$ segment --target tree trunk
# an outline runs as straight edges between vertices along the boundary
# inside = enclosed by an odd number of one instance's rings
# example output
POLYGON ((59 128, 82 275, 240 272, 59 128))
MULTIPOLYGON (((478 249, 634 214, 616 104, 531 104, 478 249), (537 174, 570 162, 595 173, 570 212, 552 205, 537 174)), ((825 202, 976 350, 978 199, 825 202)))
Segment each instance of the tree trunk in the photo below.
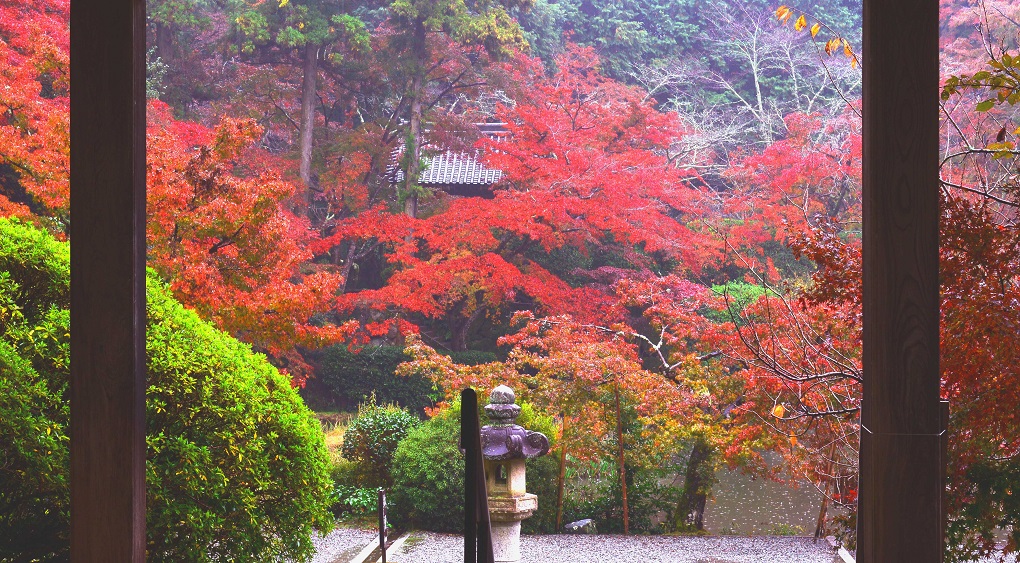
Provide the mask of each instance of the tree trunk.
POLYGON ((310 43, 305 48, 303 67, 303 78, 299 143, 300 160, 299 175, 306 188, 309 207, 311 212, 312 197, 311 184, 311 166, 315 111, 316 86, 317 78, 317 46, 310 43))
POLYGON ((623 519, 623 531, 624 535, 629 535, 629 511, 627 489, 622 424, 619 387, 618 381, 614 388, 617 434, 617 452, 622 499, 623 519))
POLYGON ((559 471, 557 485, 556 518, 556 530, 558 531, 562 529, 563 500, 564 496, 565 482, 566 457, 567 453, 566 441, 567 425, 567 417, 565 413, 561 413, 562 422, 560 459, 559 462, 559 471))
POLYGON ((825 521, 831 488, 831 477, 833 470, 835 450, 835 442, 829 449, 828 459, 826 463, 825 475, 828 477, 825 482, 824 492, 819 514, 814 535, 815 541, 824 536, 825 526, 825 521))
POLYGON ((352 271, 355 264, 355 257, 356 253, 355 249, 356 245, 354 242, 351 242, 348 247, 343 266, 341 269, 342 279, 341 285, 338 289, 338 293, 345 293, 349 284, 352 271))
POLYGON ((423 103, 426 67, 428 60, 428 55, 426 47, 426 31, 423 24, 418 24, 415 29, 413 49, 415 61, 414 75, 411 88, 411 96, 409 124, 408 144, 405 148, 405 156, 407 164, 405 182, 405 213, 412 217, 416 217, 418 212, 417 207, 418 202, 417 185, 421 169, 421 158, 423 103))
POLYGON ((822 501, 814 535, 815 541, 824 536, 825 526, 825 520, 829 501, 830 487, 830 481, 827 480, 825 486, 825 490, 822 501))
POLYGON ((451 347, 454 351, 467 351, 468 338, 471 326, 481 317, 485 310, 485 306, 480 303, 476 302, 476 308, 466 317, 456 324, 452 334, 451 347))
POLYGON ((675 509, 673 517, 673 531, 693 530, 704 530, 704 514, 707 502, 707 490, 711 483, 711 478, 705 475, 706 468, 705 464, 711 456, 712 452, 711 446, 701 438, 697 438, 693 446, 686 470, 683 491, 675 509))
POLYGON ((155 39, 156 55, 160 60, 166 64, 170 65, 175 57, 173 45, 174 41, 174 35, 171 27, 163 23, 157 22, 154 24, 155 32, 155 39))

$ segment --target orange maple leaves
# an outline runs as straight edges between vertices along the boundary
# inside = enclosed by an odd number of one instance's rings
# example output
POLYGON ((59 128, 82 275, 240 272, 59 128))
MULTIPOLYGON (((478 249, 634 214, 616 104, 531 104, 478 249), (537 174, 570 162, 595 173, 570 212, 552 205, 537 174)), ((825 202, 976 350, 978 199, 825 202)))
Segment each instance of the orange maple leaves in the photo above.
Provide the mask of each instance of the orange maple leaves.
POLYGON ((67 32, 68 4, 67 0, 48 0, 44 2, 6 3, 0 6, 0 85, 0 162, 12 168, 19 178, 17 182, 25 193, 10 192, 0 189, 0 212, 27 217, 36 211, 55 219, 59 230, 67 228, 69 201, 69 40, 67 32))
POLYGON ((310 265, 313 255, 309 249, 317 238, 305 219, 293 214, 286 205, 297 189, 282 179, 272 167, 260 163, 260 151, 253 146, 261 130, 250 120, 224 119, 214 130, 174 120, 165 106, 154 102, 149 109, 148 162, 148 261, 168 281, 176 296, 224 329, 277 358, 300 383, 309 368, 293 350, 295 346, 317 347, 341 341, 352 335, 353 325, 311 321, 316 314, 333 309, 343 277, 329 268, 310 265))

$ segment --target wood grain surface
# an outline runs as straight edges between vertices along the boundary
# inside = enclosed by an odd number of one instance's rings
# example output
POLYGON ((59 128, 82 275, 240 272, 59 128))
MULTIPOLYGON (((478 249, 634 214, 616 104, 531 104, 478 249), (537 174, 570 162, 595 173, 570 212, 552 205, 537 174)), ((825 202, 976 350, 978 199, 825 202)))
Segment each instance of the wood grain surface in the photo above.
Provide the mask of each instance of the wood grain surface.
POLYGON ((938 196, 938 0, 865 0, 863 57, 864 171, 863 201, 864 303, 862 436, 857 560, 863 563, 896 562, 936 562, 941 560, 941 482, 939 375, 938 196))
POLYGON ((145 425, 144 421, 145 379, 145 75, 144 0, 72 0, 71 5, 71 400, 71 556, 73 562, 140 562, 145 560, 145 425))

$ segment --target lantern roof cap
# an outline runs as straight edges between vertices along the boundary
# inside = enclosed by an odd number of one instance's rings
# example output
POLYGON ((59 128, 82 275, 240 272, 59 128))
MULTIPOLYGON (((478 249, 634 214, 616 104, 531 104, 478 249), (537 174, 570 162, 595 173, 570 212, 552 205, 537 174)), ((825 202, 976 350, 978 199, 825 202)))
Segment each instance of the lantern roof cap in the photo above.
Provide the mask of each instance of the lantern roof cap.
POLYGON ((506 385, 499 385, 490 392, 488 405, 483 408, 494 424, 481 427, 482 454, 485 459, 494 460, 527 459, 539 457, 546 454, 549 449, 548 437, 541 433, 527 430, 515 423, 522 408, 516 404, 514 391, 506 385))

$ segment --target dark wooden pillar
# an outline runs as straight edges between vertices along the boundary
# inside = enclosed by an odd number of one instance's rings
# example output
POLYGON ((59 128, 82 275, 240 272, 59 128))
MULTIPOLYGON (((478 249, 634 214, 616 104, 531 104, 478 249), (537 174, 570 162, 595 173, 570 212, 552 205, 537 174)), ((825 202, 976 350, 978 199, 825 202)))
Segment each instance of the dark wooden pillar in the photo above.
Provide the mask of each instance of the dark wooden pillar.
POLYGON ((941 560, 941 480, 939 375, 938 194, 938 0, 864 0, 863 56, 864 174, 863 248, 864 252, 863 361, 864 374, 857 560, 862 563, 934 563, 941 560))
POLYGON ((145 444, 144 439, 145 333, 145 129, 144 0, 72 0, 71 5, 71 428, 71 555, 75 563, 108 562, 143 562, 145 557, 145 444))

